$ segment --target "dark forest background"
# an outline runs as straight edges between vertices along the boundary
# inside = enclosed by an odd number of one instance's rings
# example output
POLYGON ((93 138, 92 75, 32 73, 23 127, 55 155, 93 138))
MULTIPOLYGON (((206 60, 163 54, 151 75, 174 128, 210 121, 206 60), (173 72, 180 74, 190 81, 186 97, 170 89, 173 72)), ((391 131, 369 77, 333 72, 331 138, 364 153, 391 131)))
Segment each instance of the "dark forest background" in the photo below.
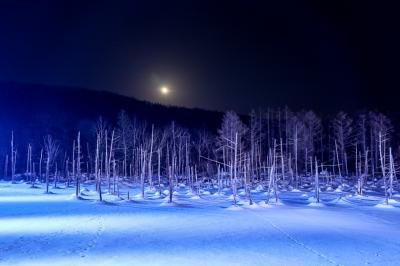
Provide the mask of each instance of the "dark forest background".
POLYGON ((67 87, 59 87, 31 84, 9 83, 0 83, 0 154, 4 154, 9 151, 11 131, 14 131, 16 141, 24 151, 28 143, 38 146, 42 145, 44 136, 49 134, 54 136, 61 144, 66 143, 70 144, 71 139, 75 138, 78 131, 85 137, 92 138, 97 121, 100 116, 109 124, 115 126, 119 112, 123 109, 131 118, 135 117, 140 120, 144 120, 148 123, 162 127, 174 121, 179 125, 190 130, 205 129, 215 132, 220 125, 223 113, 215 111, 210 111, 199 109, 192 109, 181 107, 169 106, 143 101, 109 92, 67 87))
MULTIPOLYGON (((28 144, 32 145, 36 158, 43 145, 43 140, 45 135, 52 135, 60 145, 61 150, 68 152, 71 148, 71 141, 76 138, 77 133, 80 132, 83 142, 94 142, 95 136, 96 124, 100 116, 112 128, 118 128, 118 116, 123 109, 130 119, 135 119, 147 123, 148 127, 153 124, 160 129, 169 125, 173 120, 176 125, 186 129, 194 136, 199 132, 204 130, 216 137, 221 126, 224 113, 220 112, 163 105, 139 100, 112 93, 78 88, 60 87, 30 84, 8 83, 0 83, 0 169, 4 169, 5 156, 10 153, 10 146, 11 132, 14 132, 14 142, 19 158, 17 167, 22 170, 25 166, 26 150, 28 144)), ((330 113, 314 110, 311 114, 322 127, 315 134, 321 135, 323 140, 317 142, 315 148, 321 158, 330 158, 331 156, 334 134, 332 130, 332 123, 341 119, 349 120, 349 137, 343 145, 351 161, 351 156, 355 139, 360 139, 359 130, 360 117, 364 114, 368 123, 379 118, 378 114, 373 113, 381 110, 361 110, 355 111, 350 107, 346 112, 345 118, 338 116, 339 111, 330 113)), ((289 107, 273 108, 267 112, 271 115, 270 126, 263 118, 262 125, 265 134, 268 127, 275 128, 276 132, 269 137, 267 141, 275 139, 279 141, 281 130, 284 131, 283 124, 276 124, 283 122, 283 116, 289 107)), ((390 138, 386 147, 392 147, 397 158, 400 139, 398 133, 399 117, 396 111, 387 111, 382 113, 390 123, 389 130, 390 138)), ((293 118, 302 120, 307 118, 306 110, 291 110, 299 113, 292 113, 293 118)), ((250 114, 240 114, 240 118, 248 127, 251 123, 250 114)), ((370 136, 371 146, 376 145, 375 140, 370 136)), ((271 145, 264 147, 266 154, 271 145)), ((369 132, 364 132, 368 139, 369 132)), ((261 110, 255 107, 256 113, 261 110)), ((263 116, 268 108, 264 108, 263 116)))

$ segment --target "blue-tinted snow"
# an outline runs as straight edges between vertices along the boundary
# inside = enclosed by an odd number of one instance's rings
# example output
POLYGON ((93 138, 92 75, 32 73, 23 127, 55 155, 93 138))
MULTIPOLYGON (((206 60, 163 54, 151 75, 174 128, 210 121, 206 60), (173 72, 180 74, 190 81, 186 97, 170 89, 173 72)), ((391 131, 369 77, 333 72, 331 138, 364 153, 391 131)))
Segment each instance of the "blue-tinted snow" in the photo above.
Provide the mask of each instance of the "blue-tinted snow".
POLYGON ((26 266, 47 265, 94 265, 98 266, 107 265, 265 265, 400 265, 400 204, 395 198, 390 202, 391 208, 380 208, 375 206, 382 203, 382 198, 372 193, 366 197, 353 196, 349 194, 336 192, 322 193, 322 205, 315 204, 312 191, 280 192, 280 204, 265 204, 265 190, 254 191, 253 196, 257 205, 249 206, 242 195, 238 206, 232 206, 229 191, 225 190, 223 195, 216 195, 214 190, 196 196, 183 186, 174 195, 175 203, 169 204, 154 192, 148 191, 146 201, 136 197, 138 190, 130 190, 130 201, 127 200, 127 187, 121 187, 121 198, 104 193, 105 203, 97 203, 97 194, 89 183, 82 192, 82 200, 77 200, 73 195, 75 189, 52 189, 53 194, 43 194, 44 188, 31 189, 28 184, 12 184, 0 181, 0 265, 26 266))

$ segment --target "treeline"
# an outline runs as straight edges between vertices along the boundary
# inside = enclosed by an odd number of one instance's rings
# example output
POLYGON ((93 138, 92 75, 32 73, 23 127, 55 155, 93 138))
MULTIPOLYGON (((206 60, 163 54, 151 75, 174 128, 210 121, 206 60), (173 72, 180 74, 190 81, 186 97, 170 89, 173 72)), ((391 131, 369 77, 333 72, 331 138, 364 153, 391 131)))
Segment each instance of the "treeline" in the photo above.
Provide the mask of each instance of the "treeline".
POLYGON ((61 143, 56 136, 45 135, 42 143, 20 143, 10 131, 10 148, 8 153, 4 154, 3 174, 5 178, 14 182, 19 179, 25 179, 34 186, 36 182, 45 182, 47 193, 51 182, 55 188, 59 182, 76 187, 76 197, 80 195, 80 183, 95 180, 100 199, 102 187, 113 193, 117 193, 120 182, 132 182, 141 188, 141 195, 145 198, 145 187, 159 190, 160 195, 165 186, 169 187, 172 202, 172 190, 180 183, 185 183, 197 194, 202 187, 213 185, 220 191, 224 188, 231 189, 235 203, 238 189, 243 187, 251 204, 251 190, 260 185, 268 187, 268 199, 270 194, 278 197, 277 192, 281 186, 298 189, 305 184, 313 184, 319 201, 319 187, 322 182, 330 186, 337 186, 346 183, 357 186, 357 193, 362 194, 367 182, 382 183, 384 195, 387 200, 392 196, 393 187, 396 182, 396 165, 398 150, 395 146, 396 136, 391 120, 384 114, 377 112, 362 112, 352 115, 341 112, 328 119, 322 119, 312 111, 293 112, 287 108, 252 111, 244 120, 233 111, 225 113, 217 133, 204 129, 186 129, 173 122, 166 126, 161 127, 130 116, 122 110, 115 122, 108 122, 100 117, 93 128, 87 128, 85 132, 76 132, 76 138, 61 143))

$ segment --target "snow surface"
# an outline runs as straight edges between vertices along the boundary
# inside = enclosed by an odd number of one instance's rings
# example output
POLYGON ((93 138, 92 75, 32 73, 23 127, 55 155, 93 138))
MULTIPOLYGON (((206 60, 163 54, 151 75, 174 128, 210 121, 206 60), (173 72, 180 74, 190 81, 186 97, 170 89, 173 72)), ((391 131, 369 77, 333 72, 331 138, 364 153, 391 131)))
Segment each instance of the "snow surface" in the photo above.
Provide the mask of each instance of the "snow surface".
MULTIPOLYGON (((188 188, 181 186, 178 193, 174 193, 174 203, 169 203, 155 191, 148 190, 145 201, 137 197, 127 198, 128 186, 122 187, 120 197, 104 193, 105 202, 97 202, 97 193, 90 183, 82 191, 82 199, 75 199, 74 188, 52 189, 53 194, 43 194, 43 187, 34 189, 23 183, 15 184, 0 181, 0 265, 31 266, 63 265, 67 266, 94 265, 98 266, 107 265, 246 265, 400 265, 400 202, 390 201, 392 208, 381 208, 383 201, 382 197, 372 195, 360 197, 348 197, 342 193, 330 192, 321 193, 321 203, 319 207, 308 206, 313 193, 303 190, 299 193, 281 192, 279 204, 274 204, 275 199, 271 199, 269 204, 265 203, 265 189, 253 194, 254 205, 250 205, 242 195, 238 206, 233 206, 228 189, 216 198, 214 189, 208 193, 202 193, 201 197, 193 197, 188 188), (302 197, 304 193, 309 197, 302 197)), ((140 194, 139 190, 130 189, 130 195, 140 194)))

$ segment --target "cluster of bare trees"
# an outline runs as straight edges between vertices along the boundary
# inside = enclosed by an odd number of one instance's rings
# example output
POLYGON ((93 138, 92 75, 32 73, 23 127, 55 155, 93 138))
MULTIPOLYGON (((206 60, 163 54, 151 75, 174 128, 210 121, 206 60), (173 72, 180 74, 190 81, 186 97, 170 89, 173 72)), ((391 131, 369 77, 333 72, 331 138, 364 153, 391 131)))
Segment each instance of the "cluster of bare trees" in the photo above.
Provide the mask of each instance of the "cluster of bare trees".
POLYGON ((222 189, 227 188, 232 191, 233 202, 237 203, 238 189, 244 189, 247 199, 252 203, 251 191, 258 187, 267 189, 267 202, 273 197, 278 200, 278 191, 281 187, 296 189, 312 184, 315 188, 317 201, 319 201, 320 183, 331 187, 349 183, 355 186, 357 194, 362 194, 369 181, 382 188, 387 202, 392 195, 393 188, 396 183, 396 148, 393 140, 394 132, 390 119, 382 113, 374 112, 361 112, 352 116, 341 111, 331 118, 322 120, 314 111, 293 112, 287 108, 252 111, 249 116, 242 117, 231 111, 225 113, 220 128, 216 133, 203 129, 186 129, 172 122, 166 126, 160 127, 131 117, 122 110, 115 124, 108 123, 101 118, 97 121, 91 138, 83 140, 79 131, 70 143, 60 143, 55 140, 56 136, 45 136, 42 145, 28 144, 27 152, 17 151, 16 141, 12 132, 10 153, 4 155, 4 176, 14 181, 22 174, 33 185, 37 182, 45 182, 48 193, 50 180, 57 188, 57 182, 65 182, 66 186, 76 186, 76 196, 80 197, 80 186, 82 182, 95 182, 100 201, 102 198, 102 189, 106 188, 108 193, 119 194, 119 188, 122 183, 136 184, 140 189, 142 198, 146 197, 146 188, 156 191, 161 195, 168 186, 170 202, 175 188, 182 183, 190 187, 194 194, 199 194, 202 188, 208 187, 217 189, 217 193, 221 193, 222 189), (16 168, 17 160, 26 160, 26 171, 16 168), (41 173, 44 166, 46 173, 41 173), (17 169, 22 173, 17 175, 17 169))

